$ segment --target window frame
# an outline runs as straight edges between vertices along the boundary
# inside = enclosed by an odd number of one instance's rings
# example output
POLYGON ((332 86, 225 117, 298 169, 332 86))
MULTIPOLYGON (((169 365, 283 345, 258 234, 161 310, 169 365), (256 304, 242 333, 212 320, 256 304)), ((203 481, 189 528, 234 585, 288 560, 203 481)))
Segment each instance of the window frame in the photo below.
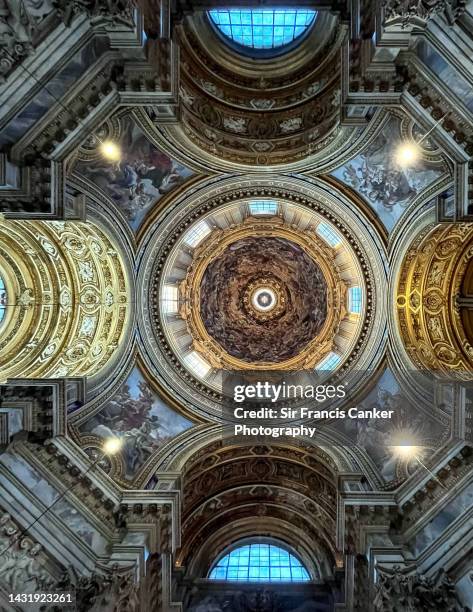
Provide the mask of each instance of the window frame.
POLYGON ((212 229, 208 223, 206 219, 202 219, 191 225, 185 233, 183 237, 183 241, 188 248, 195 249, 207 238, 212 231, 212 229))
POLYGON ((249 216, 254 217, 273 217, 278 215, 279 209, 279 205, 276 200, 268 199, 256 199, 248 202, 248 206, 249 216))
POLYGON ((348 292, 348 310, 350 314, 361 315, 363 306, 363 293, 362 288, 358 285, 349 287, 348 292))
MULTIPOLYGON (((238 584, 289 584, 293 585, 310 584, 314 579, 314 574, 312 570, 308 565, 293 548, 282 541, 271 538, 259 537, 257 538, 246 538, 226 547, 212 562, 207 572, 207 580, 214 582, 226 582, 238 584), (247 579, 232 578, 228 578, 228 563, 226 567, 226 578, 211 578, 213 571, 218 569, 218 564, 226 557, 238 549, 255 545, 259 546, 263 545, 272 546, 283 551, 293 558, 300 564, 300 568, 307 574, 308 578, 294 579, 291 577, 287 579, 281 578, 275 578, 271 579, 271 564, 268 560, 269 575, 268 579, 262 578, 250 578, 251 565, 248 563, 246 567, 248 575, 247 579)), ((271 559, 271 555, 269 551, 268 557, 271 559)), ((289 569, 293 569, 290 563, 289 569)))
POLYGON ((342 237, 340 233, 335 229, 328 222, 322 221, 317 225, 315 230, 316 234, 330 247, 333 249, 337 249, 342 243, 342 237))
POLYGON ((315 371, 328 372, 333 372, 338 368, 341 363, 342 359, 340 355, 334 351, 331 351, 320 361, 315 368, 315 371))
MULTIPOLYGON (((296 9, 284 9, 277 7, 259 7, 245 8, 231 7, 229 8, 217 8, 206 11, 206 17, 209 24, 212 29, 224 43, 235 51, 242 55, 246 55, 255 59, 272 59, 295 49, 309 36, 317 20, 318 14, 318 10, 304 8, 296 9), (277 47, 261 48, 248 46, 233 39, 231 35, 223 32, 211 16, 211 10, 219 10, 224 11, 237 10, 246 12, 255 10, 280 11, 286 10, 289 11, 305 11, 312 10, 314 14, 312 20, 306 27, 304 31, 292 40, 277 47)), ((252 24, 246 27, 254 27, 252 24)), ((278 27, 273 24, 272 27, 278 27)))

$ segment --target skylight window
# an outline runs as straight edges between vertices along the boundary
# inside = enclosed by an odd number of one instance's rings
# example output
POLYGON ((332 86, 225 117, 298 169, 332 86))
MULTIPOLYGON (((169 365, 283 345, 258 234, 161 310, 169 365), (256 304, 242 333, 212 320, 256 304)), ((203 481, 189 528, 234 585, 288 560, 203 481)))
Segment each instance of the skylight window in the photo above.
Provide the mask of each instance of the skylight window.
POLYGON ((198 378, 203 378, 207 375, 211 368, 211 366, 203 359, 200 356, 197 352, 193 351, 184 356, 183 360, 188 369, 192 371, 198 378))
POLYGON ((251 215, 274 215, 277 213, 278 207, 277 203, 275 201, 267 200, 256 200, 258 201, 253 201, 249 203, 249 208, 251 215))
POLYGON ((314 21, 317 12, 312 10, 278 9, 261 9, 214 9, 209 11, 210 19, 221 32, 232 41, 242 46, 257 50, 266 50, 276 49, 287 45, 304 34, 314 21))
POLYGON ((336 247, 341 243, 341 239, 340 235, 327 224, 322 222, 317 226, 316 231, 319 236, 323 239, 332 247, 336 247))
POLYGON ((161 303, 163 312, 168 313, 178 313, 178 287, 171 285, 166 285, 163 287, 161 303))
POLYGON ((200 221, 188 231, 183 241, 193 248, 197 247, 211 231, 211 229, 208 224, 204 221, 200 221))
POLYGON ((317 365, 316 370, 321 371, 330 371, 335 369, 341 361, 341 357, 337 354, 333 352, 331 352, 317 365))
POLYGON ((361 313, 362 299, 362 293, 360 287, 350 287, 349 290, 349 312, 357 314, 361 313))
POLYGON ((309 572, 295 556, 286 550, 273 544, 265 544, 253 543, 236 548, 221 558, 212 568, 209 575, 210 580, 222 580, 246 582, 303 582, 310 581, 309 572))

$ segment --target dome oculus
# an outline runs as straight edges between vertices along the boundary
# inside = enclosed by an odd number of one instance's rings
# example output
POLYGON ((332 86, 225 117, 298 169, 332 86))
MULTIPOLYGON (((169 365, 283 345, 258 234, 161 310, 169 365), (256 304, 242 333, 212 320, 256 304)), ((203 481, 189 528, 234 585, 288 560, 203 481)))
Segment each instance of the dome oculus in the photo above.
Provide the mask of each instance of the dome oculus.
POLYGON ((278 9, 249 9, 245 10, 235 9, 213 9, 208 12, 211 21, 226 38, 241 46, 257 50, 268 50, 281 48, 291 43, 303 35, 313 23, 317 13, 312 10, 278 9))
POLYGON ((276 303, 276 296, 272 289, 268 287, 259 287, 254 293, 252 297, 252 302, 254 307, 259 310, 264 311, 272 310, 276 303))

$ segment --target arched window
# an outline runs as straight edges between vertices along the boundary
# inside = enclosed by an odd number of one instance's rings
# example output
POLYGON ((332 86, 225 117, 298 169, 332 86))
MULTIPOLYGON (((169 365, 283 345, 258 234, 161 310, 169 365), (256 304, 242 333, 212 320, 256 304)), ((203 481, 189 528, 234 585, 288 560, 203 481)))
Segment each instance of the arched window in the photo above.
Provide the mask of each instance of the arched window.
POLYGON ((310 574, 298 558, 287 550, 275 544, 269 543, 250 543, 238 546, 220 558, 213 566, 209 574, 209 579, 248 582, 301 582, 310 581, 310 574))
POLYGON ((257 50, 268 50, 281 48, 289 44, 304 34, 312 24, 316 16, 316 11, 305 9, 301 10, 291 9, 214 9, 209 11, 210 19, 224 36, 241 46, 257 50))
POLYGON ((331 352, 314 368, 318 371, 330 371, 335 369, 339 365, 341 358, 336 352, 331 352))

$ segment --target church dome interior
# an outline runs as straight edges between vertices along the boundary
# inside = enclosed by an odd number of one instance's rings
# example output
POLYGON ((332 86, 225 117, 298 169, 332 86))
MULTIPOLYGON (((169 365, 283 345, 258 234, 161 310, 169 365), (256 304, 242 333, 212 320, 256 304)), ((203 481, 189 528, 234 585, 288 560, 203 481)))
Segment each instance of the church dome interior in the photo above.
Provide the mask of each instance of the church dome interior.
POLYGON ((214 0, 6 0, 0 3, 0 611, 18 612, 467 612, 473 605, 473 0, 372 0, 348 1, 214 0))

